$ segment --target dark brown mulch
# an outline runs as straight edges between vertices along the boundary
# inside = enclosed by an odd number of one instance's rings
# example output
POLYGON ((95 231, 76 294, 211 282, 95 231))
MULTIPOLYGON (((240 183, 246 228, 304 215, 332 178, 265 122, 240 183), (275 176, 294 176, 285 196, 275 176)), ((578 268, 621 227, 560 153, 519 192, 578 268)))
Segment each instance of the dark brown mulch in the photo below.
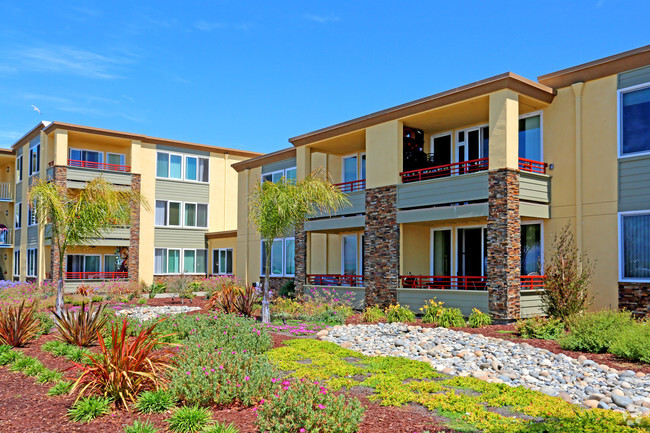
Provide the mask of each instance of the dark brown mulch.
POLYGON ((277 348, 285 345, 284 341, 296 338, 285 335, 274 333, 270 333, 271 336, 273 341, 273 348, 277 348))
POLYGON ((526 339, 520 338, 514 333, 515 329, 514 325, 492 325, 487 327, 477 328, 472 328, 466 327, 453 329, 474 334, 481 334, 485 336, 499 338, 519 343, 526 343, 532 346, 548 350, 557 354, 562 353, 573 358, 577 358, 581 355, 600 364, 603 364, 618 370, 630 370, 650 374, 650 364, 639 362, 637 363, 631 362, 611 354, 598 354, 566 350, 562 349, 555 340, 526 339), (510 331, 510 333, 506 332, 497 332, 500 331, 510 331))

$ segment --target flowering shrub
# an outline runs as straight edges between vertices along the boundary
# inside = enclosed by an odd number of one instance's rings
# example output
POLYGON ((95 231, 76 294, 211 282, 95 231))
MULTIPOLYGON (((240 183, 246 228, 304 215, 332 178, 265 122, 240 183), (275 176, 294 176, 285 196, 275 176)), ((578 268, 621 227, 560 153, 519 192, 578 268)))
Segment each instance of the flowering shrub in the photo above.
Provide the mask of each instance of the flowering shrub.
POLYGON ((408 306, 403 307, 399 304, 387 306, 385 310, 387 321, 389 323, 398 322, 402 322, 407 323, 415 321, 415 317, 414 313, 410 310, 408 306))
POLYGON ((482 312, 474 307, 471 314, 468 319, 469 326, 474 328, 491 325, 492 323, 492 319, 490 315, 482 312))
POLYGON ((274 299, 271 307, 273 317, 286 320, 291 319, 302 321, 332 324, 343 324, 348 316, 353 315, 353 301, 354 293, 348 291, 341 297, 335 289, 326 287, 312 288, 310 293, 305 295, 301 301, 281 297, 274 299))
POLYGON ((113 298, 126 299, 132 299, 137 296, 140 296, 148 287, 142 282, 138 283, 130 281, 107 281, 99 283, 96 287, 93 288, 92 293, 104 293, 113 298))
POLYGON ((429 299, 420 310, 423 312, 422 321, 424 323, 437 323, 437 316, 440 311, 444 309, 444 302, 440 301, 441 302, 436 302, 434 297, 434 299, 429 299))
POLYGON ((32 302, 38 300, 45 300, 54 296, 56 289, 56 285, 49 281, 44 282, 41 284, 25 282, 16 282, 5 280, 0 280, 0 307, 9 305, 18 304, 24 300, 28 302, 32 302))
POLYGON ((242 287, 243 285, 242 281, 238 278, 233 276, 223 275, 217 275, 208 277, 199 281, 202 291, 206 291, 209 299, 214 293, 223 291, 225 289, 237 287, 242 287))
POLYGON ((283 325, 267 324, 265 325, 267 329, 273 332, 279 332, 288 333, 292 335, 297 336, 312 335, 325 328, 327 326, 323 325, 310 323, 301 323, 297 324, 281 324, 283 325))
POLYGON ((363 321, 369 323, 384 321, 386 319, 386 315, 382 308, 376 305, 374 306, 369 306, 364 310, 363 315, 363 321))
POLYGON ((291 382, 287 381, 282 382, 274 394, 260 405, 258 411, 257 425, 261 431, 271 433, 353 433, 358 431, 359 424, 363 416, 364 408, 356 398, 347 398, 343 395, 336 396, 317 382, 300 380, 291 382))

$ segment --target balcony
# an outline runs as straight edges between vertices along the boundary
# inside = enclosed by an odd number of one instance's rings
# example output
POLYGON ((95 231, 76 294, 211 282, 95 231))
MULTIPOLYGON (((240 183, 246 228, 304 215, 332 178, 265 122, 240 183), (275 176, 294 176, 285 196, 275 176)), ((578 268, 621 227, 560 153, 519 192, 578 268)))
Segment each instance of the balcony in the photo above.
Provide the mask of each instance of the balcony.
POLYGON ((400 173, 403 183, 417 182, 424 180, 441 178, 485 171, 488 169, 488 158, 477 159, 455 163, 428 167, 404 172, 400 173))
POLYGON ((68 159, 68 166, 71 167, 88 168, 92 169, 110 171, 114 171, 128 173, 132 170, 130 166, 112 164, 100 162, 78 160, 68 159))
POLYGON ((349 193, 361 191, 365 190, 366 183, 365 179, 358 180, 347 182, 340 183, 333 185, 340 189, 344 193, 349 193))
POLYGON ((3 183, 0 183, 0 201, 12 201, 13 199, 13 187, 12 183, 5 182, 1 182, 3 183))
POLYGON ((532 160, 519 157, 519 169, 522 171, 541 174, 546 174, 546 169, 548 165, 547 163, 532 160))
POLYGON ((417 289, 452 290, 486 290, 486 282, 487 280, 485 276, 422 276, 406 275, 400 277, 402 287, 406 288, 417 289))
POLYGON ((520 284, 521 290, 543 290, 545 285, 545 275, 522 275, 520 278, 520 284))
POLYGON ((8 228, 0 228, 0 248, 9 248, 13 247, 13 230, 8 228))
POLYGON ((363 279, 363 275, 350 275, 328 274, 311 274, 307 276, 307 284, 317 286, 333 286, 356 287, 363 287, 364 283, 363 279))
POLYGON ((65 272, 64 277, 65 280, 109 280, 124 279, 128 278, 128 272, 103 272, 99 271, 97 272, 65 272))

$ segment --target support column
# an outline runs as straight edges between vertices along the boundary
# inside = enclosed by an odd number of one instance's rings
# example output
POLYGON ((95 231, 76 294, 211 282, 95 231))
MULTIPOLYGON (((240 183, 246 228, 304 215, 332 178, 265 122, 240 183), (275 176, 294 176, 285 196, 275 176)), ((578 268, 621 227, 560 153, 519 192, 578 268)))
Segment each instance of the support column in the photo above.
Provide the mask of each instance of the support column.
MULTIPOLYGON (((51 278, 53 282, 58 279, 59 270, 62 266, 65 273, 66 261, 64 257, 63 263, 60 262, 59 255, 59 250, 56 243, 52 238, 51 245, 51 278)), ((59 187, 67 191, 67 166, 62 166, 56 165, 53 167, 52 182, 59 187)))
POLYGON ((396 216, 396 185, 366 189, 365 197, 366 211, 364 238, 364 266, 365 306, 377 305, 384 307, 397 302, 397 290, 399 286, 400 252, 400 231, 396 216))
MULTIPOLYGON (((140 203, 131 203, 131 216, 130 239, 129 246, 128 269, 128 275, 130 282, 139 283, 139 257, 140 235, 140 203)), ((140 194, 141 191, 141 174, 132 174, 132 189, 140 194)))
POLYGON ((306 284, 307 264, 307 234, 304 229, 304 224, 301 224, 295 228, 295 272, 294 277, 295 293, 302 295, 304 292, 304 285, 306 284))

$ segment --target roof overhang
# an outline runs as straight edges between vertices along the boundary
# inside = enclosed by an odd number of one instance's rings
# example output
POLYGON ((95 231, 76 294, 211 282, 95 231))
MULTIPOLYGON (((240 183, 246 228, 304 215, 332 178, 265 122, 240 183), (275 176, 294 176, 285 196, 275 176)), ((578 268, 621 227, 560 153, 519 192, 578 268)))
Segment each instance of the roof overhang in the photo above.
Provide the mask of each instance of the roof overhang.
POLYGON ((217 239, 232 238, 237 236, 237 230, 232 230, 228 231, 210 232, 205 233, 205 238, 209 240, 213 239, 217 239))
POLYGON ((259 167, 268 164, 285 160, 296 156, 296 151, 295 147, 291 147, 270 153, 250 159, 240 162, 233 164, 232 167, 238 172, 248 169, 259 167))

